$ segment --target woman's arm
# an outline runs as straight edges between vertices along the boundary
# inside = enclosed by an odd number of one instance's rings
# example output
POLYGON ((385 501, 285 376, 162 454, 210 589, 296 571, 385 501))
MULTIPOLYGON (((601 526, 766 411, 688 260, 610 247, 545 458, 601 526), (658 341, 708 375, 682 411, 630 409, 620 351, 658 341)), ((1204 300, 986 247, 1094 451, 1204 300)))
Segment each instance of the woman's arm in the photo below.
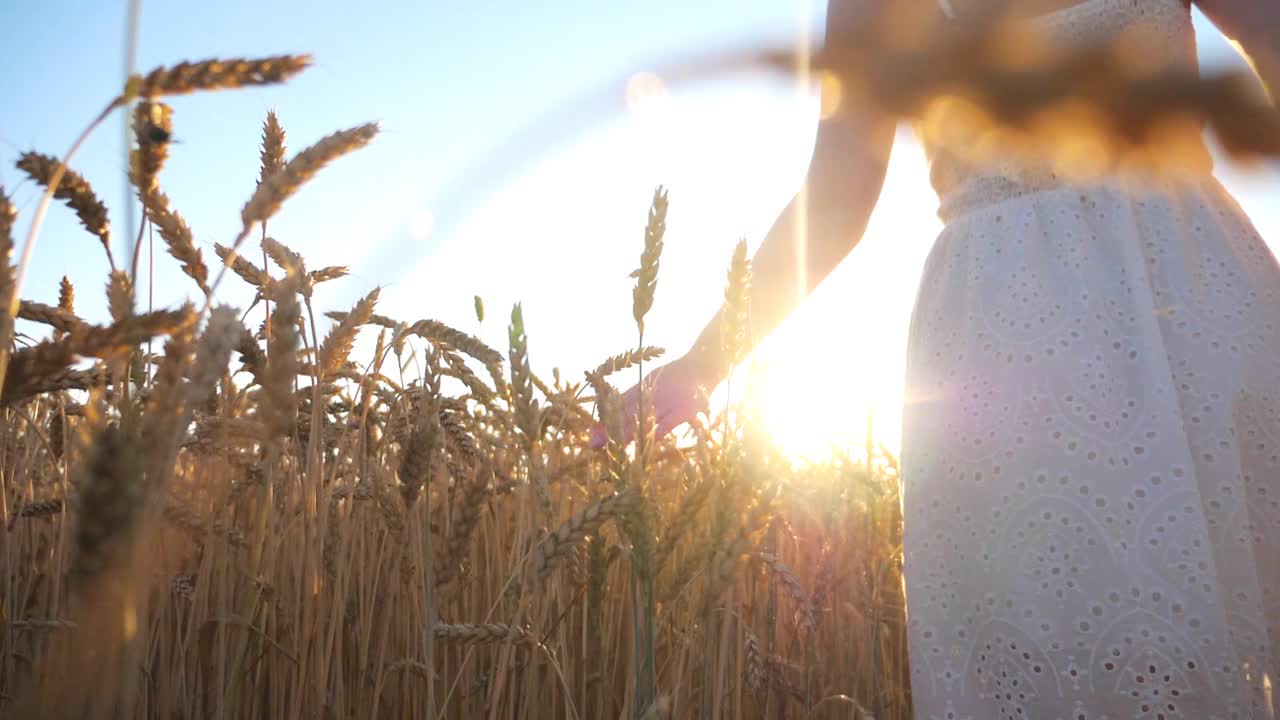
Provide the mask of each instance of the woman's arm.
MULTIPOLYGON (((750 324, 747 341, 753 348, 777 328, 848 254, 860 239, 882 189, 897 122, 859 107, 843 107, 819 125, 815 145, 802 190, 795 195, 773 225, 752 260, 752 282, 749 290, 750 324), (805 215, 803 224, 797 222, 801 213, 805 215)), ((732 360, 722 353, 723 311, 717 312, 688 353, 681 360, 707 387, 713 387, 732 371, 732 360)), ((885 7, 884 0, 828 0, 824 43, 830 43, 835 35, 868 22, 885 7)))
MULTIPOLYGON (((821 281, 843 260, 861 238, 881 191, 896 127, 893 119, 870 115, 851 107, 820 124, 805 184, 775 222, 754 257, 749 297, 751 325, 748 342, 755 344, 764 339, 786 319, 821 281), (802 211, 806 214, 803 237, 798 237, 797 219, 802 211)), ((730 361, 721 352, 721 327, 723 313, 718 311, 685 358, 707 386, 714 386, 732 370, 730 361)))
MULTIPOLYGON (((751 326, 747 342, 753 347, 771 333, 858 243, 881 192, 897 121, 848 105, 820 124, 803 190, 795 196, 775 222, 754 257, 749 297, 751 326), (798 232, 797 218, 804 214, 803 233, 798 232)), ((695 416, 705 399, 698 388, 713 388, 732 371, 732 361, 722 353, 722 325, 725 313, 718 311, 689 352, 652 372, 644 381, 650 388, 657 434, 662 435, 695 416)), ((827 39, 835 32, 867 22, 869 12, 881 9, 888 0, 828 0, 827 39)), ((641 386, 637 385, 623 395, 626 436, 634 433, 641 386)), ((600 449, 609 439, 602 423, 592 430, 591 445, 600 449)))
POLYGON ((1196 4, 1224 35, 1239 45, 1250 61, 1274 103, 1280 98, 1280 0, 1195 0, 1196 4))

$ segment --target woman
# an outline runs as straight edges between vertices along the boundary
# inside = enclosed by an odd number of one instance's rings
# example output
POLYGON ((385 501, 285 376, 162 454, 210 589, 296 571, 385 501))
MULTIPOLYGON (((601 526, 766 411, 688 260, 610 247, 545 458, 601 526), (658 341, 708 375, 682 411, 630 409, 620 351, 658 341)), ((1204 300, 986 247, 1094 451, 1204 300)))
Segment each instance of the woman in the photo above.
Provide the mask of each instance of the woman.
MULTIPOLYGON (((926 139, 945 227, 928 257, 911 320, 901 461, 905 511, 905 571, 914 707, 919 719, 1274 718, 1271 688, 1280 678, 1280 266, 1210 169, 1192 179, 1068 183, 1035 163, 971 166, 926 139)), ((862 233, 882 187, 894 124, 847 112, 821 124, 807 180, 808 242, 805 268, 797 267, 793 232, 801 205, 793 201, 775 224, 754 258, 753 336, 762 339, 846 256, 862 233)), ((1191 10, 1184 0, 1025 0, 1029 13, 1053 41, 1104 39, 1138 25, 1165 35, 1156 62, 1195 63, 1191 10)), ((714 387, 731 370, 719 355, 718 315, 689 353, 652 375, 659 433, 685 422, 699 409, 699 386, 714 387)), ((1280 4, 1273 0, 1198 0, 1203 11, 1250 55, 1268 88, 1280 89, 1280 4)), ((831 0, 827 28, 853 21, 859 0, 831 0)))

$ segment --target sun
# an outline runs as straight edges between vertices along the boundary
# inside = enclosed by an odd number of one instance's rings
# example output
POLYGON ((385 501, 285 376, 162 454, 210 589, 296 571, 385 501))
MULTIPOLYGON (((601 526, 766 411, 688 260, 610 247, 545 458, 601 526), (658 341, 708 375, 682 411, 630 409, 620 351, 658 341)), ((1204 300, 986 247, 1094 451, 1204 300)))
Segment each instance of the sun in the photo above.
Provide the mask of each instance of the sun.
POLYGON ((771 336, 757 348, 750 360, 755 369, 739 368, 730 386, 735 399, 750 398, 775 444, 794 460, 820 462, 836 452, 857 457, 864 454, 869 430, 872 442, 895 456, 901 451, 909 324, 923 266, 939 227, 933 212, 920 212, 930 201, 920 188, 927 187, 927 162, 917 144, 904 134, 896 148, 878 205, 855 249, 771 336))
POLYGON ((752 364, 736 377, 738 393, 754 406, 764 427, 774 444, 795 462, 820 462, 837 454, 863 455, 868 439, 896 455, 900 446, 901 414, 901 389, 893 386, 901 381, 903 363, 891 352, 870 353, 860 356, 852 352, 829 352, 832 347, 843 344, 831 336, 831 315, 820 301, 802 309, 755 353, 752 364))

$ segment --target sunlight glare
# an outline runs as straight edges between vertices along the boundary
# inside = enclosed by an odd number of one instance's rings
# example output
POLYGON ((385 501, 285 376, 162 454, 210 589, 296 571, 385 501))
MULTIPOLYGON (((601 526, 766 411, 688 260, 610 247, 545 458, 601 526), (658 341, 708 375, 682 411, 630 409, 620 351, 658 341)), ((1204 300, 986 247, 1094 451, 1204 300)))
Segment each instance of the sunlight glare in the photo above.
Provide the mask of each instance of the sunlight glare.
MULTIPOLYGON (((922 189, 928 182, 928 160, 908 128, 901 128, 879 203, 854 251, 754 353, 748 362, 759 365, 749 388, 747 368, 736 371, 731 384, 732 398, 752 403, 774 443, 796 463, 819 462, 837 452, 860 458, 867 439, 869 421, 873 442, 896 456, 901 451, 907 330, 920 275, 941 225, 933 214, 919 212, 922 189)), ((725 407, 726 389, 723 385, 712 397, 712 414, 725 407)))
MULTIPOLYGON (((797 22, 796 87, 797 99, 802 102, 808 99, 811 93, 811 74, 812 44, 809 13, 810 7, 808 1, 802 0, 796 4, 798 16, 797 22)), ((794 228, 793 242, 796 256, 797 291, 801 300, 805 297, 808 286, 807 268, 808 264, 808 189, 806 183, 801 186, 795 199, 794 228)))
POLYGON ((884 444, 896 452, 900 441, 901 407, 889 388, 902 371, 901 357, 882 348, 860 353, 850 347, 852 338, 838 343, 849 348, 837 358, 815 358, 813 348, 832 344, 833 303, 825 302, 802 311, 784 326, 755 354, 754 378, 749 368, 734 379, 744 390, 733 393, 758 408, 766 431, 780 450, 794 461, 819 462, 843 451, 859 456, 867 438, 868 424, 876 442, 884 444))

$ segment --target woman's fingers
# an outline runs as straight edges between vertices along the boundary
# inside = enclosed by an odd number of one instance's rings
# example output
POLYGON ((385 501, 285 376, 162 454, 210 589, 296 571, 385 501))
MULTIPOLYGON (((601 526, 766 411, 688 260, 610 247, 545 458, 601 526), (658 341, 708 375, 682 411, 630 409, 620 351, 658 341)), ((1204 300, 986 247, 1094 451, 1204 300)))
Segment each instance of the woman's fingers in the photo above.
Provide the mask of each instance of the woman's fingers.
POLYGON ((665 435, 671 433, 675 428, 692 420, 697 413, 703 406, 701 393, 695 388, 684 388, 685 392, 674 401, 657 419, 656 431, 658 435, 665 435))
MULTIPOLYGON (((659 436, 667 435, 678 426, 691 420, 701 406, 704 399, 697 386, 680 372, 664 373, 665 367, 657 370, 644 381, 648 391, 655 424, 655 433, 659 436)), ((638 423, 640 387, 634 386, 622 394, 623 444, 634 440, 638 423)), ((601 449, 609 442, 609 432, 602 422, 597 422, 590 434, 590 448, 601 449)))

